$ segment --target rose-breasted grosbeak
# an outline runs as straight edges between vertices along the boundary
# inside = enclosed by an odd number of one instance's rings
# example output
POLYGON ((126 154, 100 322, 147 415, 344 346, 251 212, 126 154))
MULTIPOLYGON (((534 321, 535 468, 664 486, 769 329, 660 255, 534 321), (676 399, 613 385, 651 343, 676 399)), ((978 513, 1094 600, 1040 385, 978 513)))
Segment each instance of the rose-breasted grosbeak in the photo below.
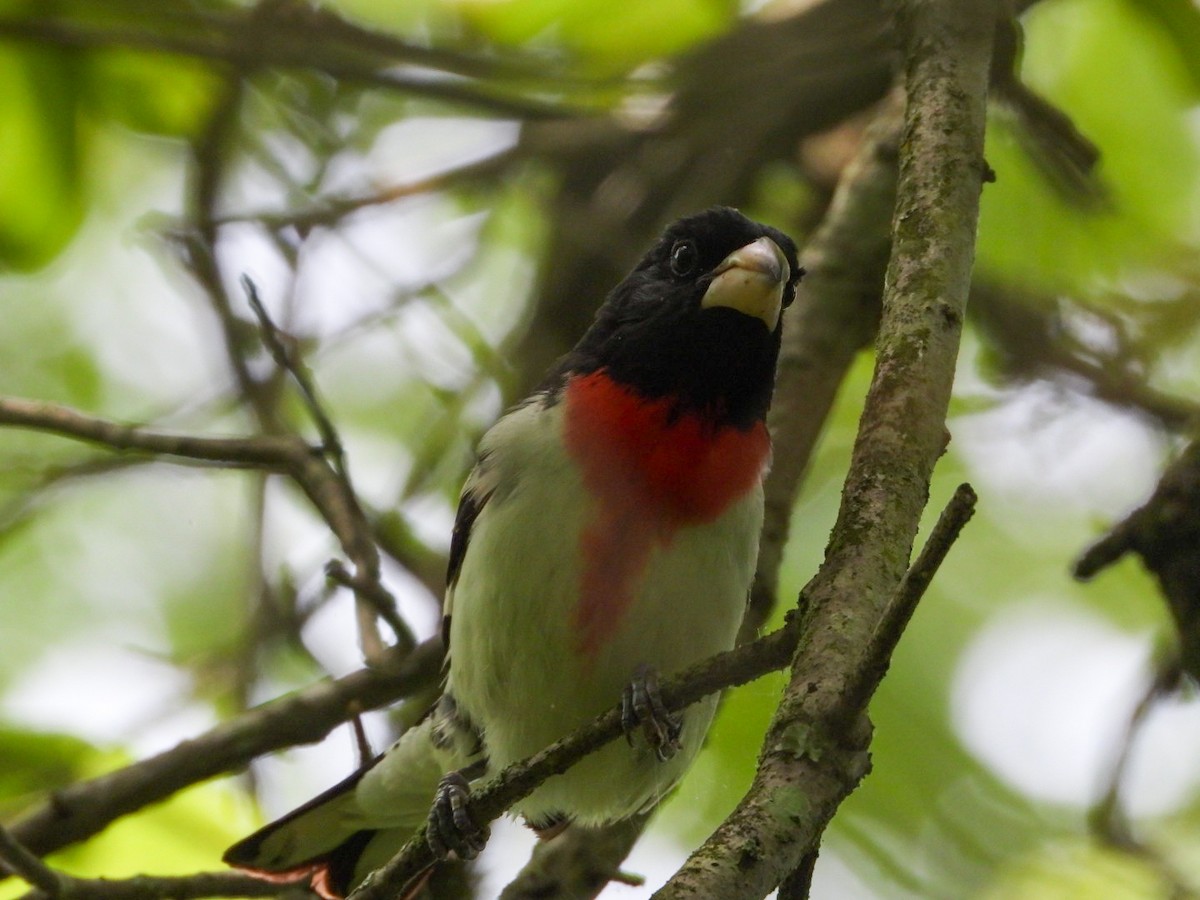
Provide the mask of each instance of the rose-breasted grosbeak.
MULTIPOLYGON (((231 847, 225 861, 267 876, 310 874, 323 894, 341 896, 387 860, 424 820, 446 772, 492 773, 543 748, 627 696, 640 716, 647 706, 646 672, 669 675, 733 645, 755 568, 770 443, 764 421, 773 390, 782 309, 792 301, 800 275, 795 244, 781 232, 719 206, 676 222, 607 298, 586 334, 530 397, 499 420, 481 440, 478 463, 464 485, 452 539, 444 627, 449 649, 445 693, 431 714, 368 767, 302 808, 231 847)), ((646 742, 610 745, 540 787, 516 808, 534 828, 546 831, 569 819, 590 825, 617 820, 652 806, 677 782, 699 749, 716 707, 711 697, 675 717, 649 717, 646 742)), ((450 844, 470 856, 475 837, 450 844)))

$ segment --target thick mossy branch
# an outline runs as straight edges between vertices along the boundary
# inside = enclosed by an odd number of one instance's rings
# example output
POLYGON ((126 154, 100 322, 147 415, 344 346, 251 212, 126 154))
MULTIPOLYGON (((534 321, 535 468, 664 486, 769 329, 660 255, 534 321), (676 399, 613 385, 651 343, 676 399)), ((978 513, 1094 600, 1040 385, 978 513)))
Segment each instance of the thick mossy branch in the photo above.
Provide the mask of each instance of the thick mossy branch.
POLYGON ((969 285, 980 189, 986 173, 982 155, 986 97, 996 11, 987 0, 966 0, 956 3, 909 2, 899 12, 907 65, 907 102, 893 234, 874 378, 866 403, 837 522, 821 569, 809 587, 791 681, 766 737, 754 783, 738 808, 655 896, 661 900, 689 897, 761 898, 792 873, 815 848, 835 810, 867 771, 869 730, 864 718, 863 672, 881 670, 878 635, 905 570, 921 514, 927 501, 932 468, 945 446, 945 422, 969 285))

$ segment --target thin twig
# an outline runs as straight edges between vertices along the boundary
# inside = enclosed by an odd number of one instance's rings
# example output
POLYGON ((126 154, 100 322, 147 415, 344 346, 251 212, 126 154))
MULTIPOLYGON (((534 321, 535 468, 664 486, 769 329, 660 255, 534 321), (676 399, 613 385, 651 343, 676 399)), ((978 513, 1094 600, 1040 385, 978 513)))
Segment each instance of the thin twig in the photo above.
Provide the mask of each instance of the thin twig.
MULTIPOLYGON (((376 615, 384 621, 396 636, 399 646, 412 645, 411 630, 398 612, 395 597, 383 585, 377 574, 373 577, 362 572, 361 568, 352 573, 338 560, 330 560, 326 565, 326 574, 331 582, 351 590, 372 616, 376 615)), ((360 628, 360 637, 363 641, 366 659, 371 660, 386 652, 386 646, 379 639, 372 625, 360 618, 360 625, 367 629, 360 628)))
POLYGON ((865 705, 878 686, 886 671, 886 663, 890 659, 920 600, 949 551, 974 513, 978 497, 970 484, 964 483, 959 485, 943 510, 916 559, 906 572, 898 589, 884 611, 875 630, 868 653, 869 658, 878 661, 881 668, 859 670, 860 684, 850 692, 857 692, 861 704, 865 705))
POLYGON ((279 472, 289 472, 297 468, 299 459, 312 456, 317 451, 298 437, 291 435, 259 435, 248 437, 207 437, 159 431, 93 416, 68 407, 47 402, 13 397, 0 397, 0 424, 43 431, 101 446, 117 451, 170 456, 178 459, 279 472))
POLYGON ((1122 741, 1107 780, 1108 785, 1105 794, 1090 812, 1088 818, 1091 831, 1099 840, 1113 848, 1141 859, 1150 868, 1154 869, 1169 888, 1169 897, 1194 898, 1200 895, 1200 888, 1190 881, 1187 873, 1174 864, 1162 851, 1137 835, 1122 805, 1120 795, 1135 742, 1155 706, 1179 688, 1182 674, 1177 661, 1159 665, 1152 680, 1132 712, 1122 741))
MULTIPOLYGON (((397 91, 440 101, 475 107, 499 115, 529 120, 554 119, 587 114, 590 109, 560 101, 544 101, 532 96, 511 91, 503 93, 484 83, 455 78, 430 78, 428 73, 384 68, 379 65, 361 62, 349 52, 339 53, 321 45, 326 36, 318 31, 305 32, 298 41, 286 39, 258 40, 266 32, 261 23, 252 29, 246 20, 254 17, 251 11, 222 34, 199 30, 168 34, 138 27, 95 27, 29 18, 0 20, 0 36, 74 48, 125 47, 159 53, 178 54, 227 63, 246 72, 267 68, 319 71, 346 83, 397 91), (256 38, 252 43, 243 37, 252 33, 256 38)), ((547 84, 546 94, 555 89, 547 84)))
POLYGON ((279 368, 290 375, 300 391, 306 409, 321 437, 322 449, 331 460, 334 470, 346 483, 348 489, 352 489, 346 466, 344 448, 336 430, 318 397, 310 371, 294 348, 295 341, 284 334, 275 323, 263 304, 254 281, 247 275, 243 274, 240 279, 249 304, 259 323, 264 345, 279 368))
POLYGON ((159 900, 164 897, 173 900, 201 900, 212 897, 267 897, 280 895, 280 885, 236 872, 204 872, 181 876, 138 875, 123 879, 81 878, 60 874, 60 888, 56 894, 39 889, 21 896, 18 900, 159 900))
POLYGON ((1089 824, 1096 835, 1112 846, 1128 850, 1137 843, 1121 804, 1120 794, 1135 741, 1152 709, 1165 696, 1175 690, 1179 680, 1178 667, 1165 667, 1159 669, 1132 711, 1117 753, 1106 781, 1107 787, 1104 795, 1089 813, 1089 824))
POLYGON ((241 281, 251 308, 259 321, 264 343, 279 369, 289 374, 299 389, 306 409, 321 436, 322 448, 342 486, 346 504, 352 508, 358 532, 366 531, 365 539, 356 541, 358 555, 355 560, 357 571, 352 575, 336 560, 328 564, 327 571, 331 579, 352 589, 356 597, 361 646, 368 661, 381 656, 386 648, 376 624, 376 615, 385 621, 401 643, 412 643, 410 630, 399 614, 395 599, 382 583, 379 556, 351 479, 341 438, 319 398, 311 372, 295 349, 295 341, 281 331, 263 304, 253 280, 243 274, 241 281))
POLYGON ((302 234, 314 228, 335 225, 346 217, 371 207, 385 205, 404 199, 495 178, 501 174, 519 158, 517 148, 513 147, 478 160, 422 178, 359 195, 323 198, 310 208, 293 211, 274 212, 262 210, 218 215, 213 222, 218 226, 246 222, 256 223, 274 232, 292 227, 302 234))
POLYGON ((381 583, 378 551, 368 522, 351 488, 325 461, 320 451, 295 434, 265 434, 248 437, 213 438, 163 432, 95 417, 61 405, 10 397, 0 397, 0 426, 10 425, 44 431, 120 451, 169 456, 175 461, 193 461, 286 474, 292 478, 317 509, 355 565, 355 574, 345 573, 339 581, 352 589, 376 611, 394 632, 398 646, 410 648, 416 643, 409 628, 396 610, 395 599, 381 583))
POLYGON ((62 888, 62 878, 47 866, 34 854, 27 849, 4 827, 0 824, 0 866, 20 878, 33 887, 52 897, 58 896, 62 888))
MULTIPOLYGON (((866 705, 886 673, 894 651, 916 608, 949 551, 974 513, 977 497, 972 487, 966 483, 960 484, 944 508, 916 559, 908 569, 880 619, 865 655, 867 663, 857 668, 846 690, 847 695, 858 698, 857 702, 849 704, 850 709, 861 709, 866 705)), ((806 900, 809 896, 819 848, 815 848, 805 854, 797 868, 780 884, 779 900, 806 900)))
MULTIPOLYGON (((318 402, 311 384, 299 363, 284 348, 278 331, 259 302, 256 309, 268 348, 277 358, 280 373, 291 373, 299 385, 324 441, 327 458, 304 460, 290 473, 326 521, 356 569, 356 610, 364 653, 368 660, 383 656, 386 646, 377 628, 376 616, 387 622, 399 647, 411 648, 416 640, 396 609, 395 600, 382 584, 379 554, 371 535, 370 528, 347 475, 339 438, 318 402)), ((241 391, 265 434, 287 433, 278 409, 278 379, 257 380, 249 370, 245 324, 235 313, 225 288, 217 246, 219 226, 215 223, 220 186, 224 177, 227 146, 236 122, 243 90, 240 68, 228 77, 226 92, 192 150, 195 163, 188 206, 191 228, 183 233, 182 244, 188 251, 187 263, 207 295, 221 325, 227 357, 241 391)), ((252 306, 257 297, 251 285, 247 287, 252 306)), ((258 9, 261 16, 270 14, 265 4, 258 9)), ((248 46, 254 41, 243 35, 241 41, 248 46)))

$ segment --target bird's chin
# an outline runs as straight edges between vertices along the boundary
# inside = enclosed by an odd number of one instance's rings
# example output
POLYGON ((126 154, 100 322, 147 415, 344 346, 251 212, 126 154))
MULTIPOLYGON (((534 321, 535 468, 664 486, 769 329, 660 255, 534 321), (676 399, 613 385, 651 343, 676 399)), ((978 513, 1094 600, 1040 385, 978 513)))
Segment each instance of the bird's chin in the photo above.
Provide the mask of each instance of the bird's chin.
POLYGON ((729 306, 710 306, 701 310, 710 329, 718 329, 723 337, 722 342, 729 346, 737 346, 739 341, 765 339, 778 327, 779 314, 776 314, 774 323, 769 325, 765 316, 754 315, 729 306))

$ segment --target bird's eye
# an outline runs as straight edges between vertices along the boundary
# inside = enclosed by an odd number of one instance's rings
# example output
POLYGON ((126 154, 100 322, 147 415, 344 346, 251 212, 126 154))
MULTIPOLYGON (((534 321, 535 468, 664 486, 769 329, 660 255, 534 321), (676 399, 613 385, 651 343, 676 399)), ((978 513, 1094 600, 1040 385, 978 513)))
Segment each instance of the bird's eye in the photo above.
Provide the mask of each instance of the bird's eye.
POLYGON ((670 256, 671 269, 674 274, 681 277, 691 274, 698 262, 698 254, 695 244, 687 239, 676 242, 672 248, 670 256))

